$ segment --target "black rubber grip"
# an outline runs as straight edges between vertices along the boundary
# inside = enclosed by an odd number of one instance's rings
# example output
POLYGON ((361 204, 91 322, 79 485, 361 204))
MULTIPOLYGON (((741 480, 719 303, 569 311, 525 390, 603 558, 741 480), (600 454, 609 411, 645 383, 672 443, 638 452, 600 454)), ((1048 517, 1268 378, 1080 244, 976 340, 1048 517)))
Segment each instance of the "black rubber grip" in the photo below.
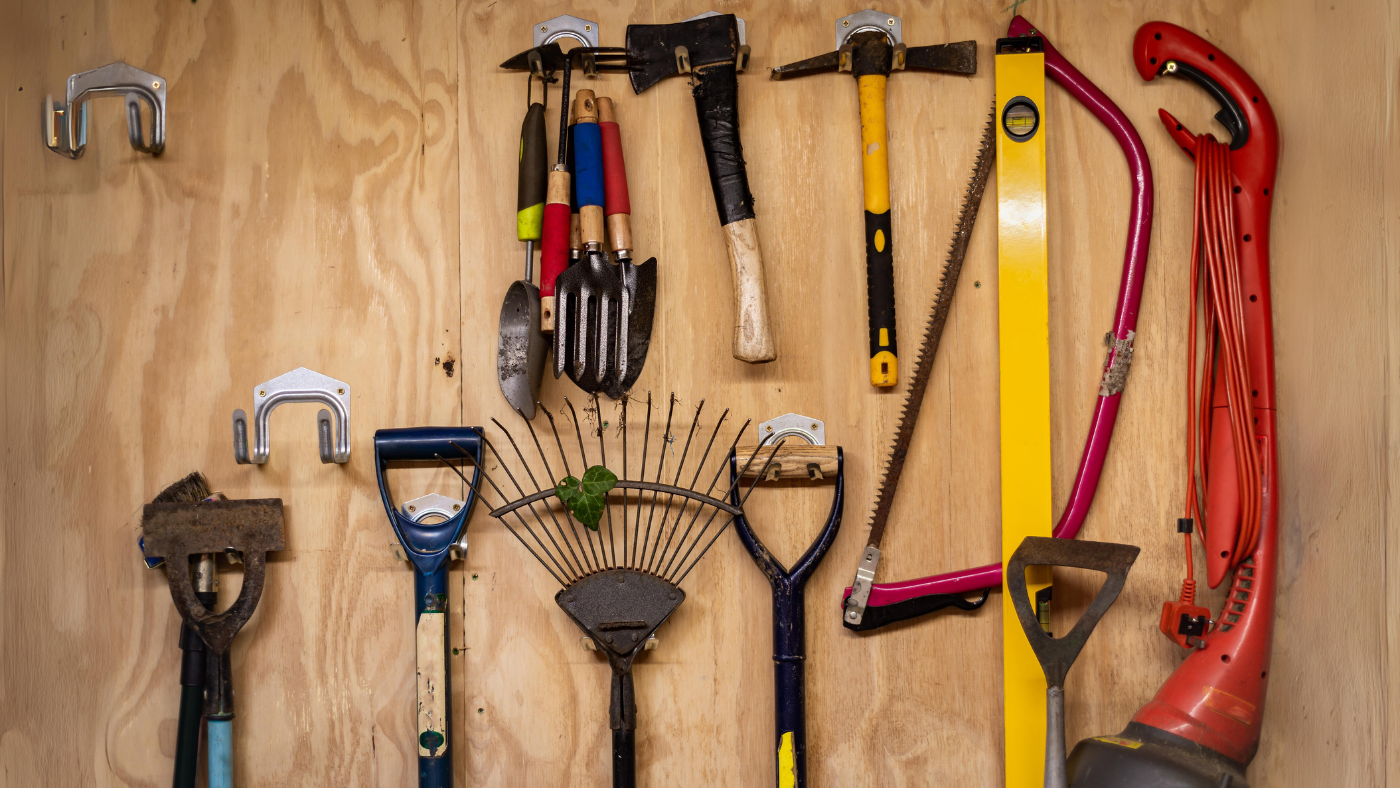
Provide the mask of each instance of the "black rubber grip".
POLYGON ((883 606, 867 606, 860 624, 854 624, 843 618, 844 627, 856 631, 869 631, 891 624, 929 614, 950 607, 969 612, 980 608, 988 599, 991 589, 984 589, 982 594, 977 600, 968 600, 958 594, 933 594, 917 597, 883 606))
POLYGON ((895 326, 896 322, 891 221, 890 211, 878 214, 867 211, 864 213, 867 272, 868 314, 870 353, 871 359, 882 351, 887 351, 898 358, 895 326), (881 329, 886 333, 885 344, 881 344, 881 329))
POLYGON ((749 187, 741 143, 737 101, 737 74, 733 62, 713 65, 694 71, 692 90, 713 191, 721 226, 754 217, 753 200, 749 187))
POLYGON ((186 686, 182 687, 177 729, 177 737, 174 761, 173 788, 196 788, 204 692, 203 686, 186 686))
POLYGON ((517 211, 522 211, 545 202, 548 165, 544 106, 539 103, 532 103, 522 125, 518 185, 517 211))

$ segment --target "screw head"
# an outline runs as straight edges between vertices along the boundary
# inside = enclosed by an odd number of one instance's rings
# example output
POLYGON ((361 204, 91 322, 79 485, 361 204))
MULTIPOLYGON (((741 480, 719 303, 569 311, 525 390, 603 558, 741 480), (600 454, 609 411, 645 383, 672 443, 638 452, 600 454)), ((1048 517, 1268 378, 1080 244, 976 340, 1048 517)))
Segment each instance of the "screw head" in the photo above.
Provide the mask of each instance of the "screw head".
POLYGON ((811 429, 815 430, 818 429, 818 424, 814 422, 811 425, 811 429))
POLYGON ((416 511, 416 507, 412 505, 409 505, 408 508, 409 512, 412 513, 416 511))
POLYGON ((591 32, 592 30, 592 25, 587 23, 584 27, 585 32, 591 32))
POLYGON ((640 636, 636 633, 632 633, 631 636, 631 640, 634 642, 638 641, 639 637, 640 636))
POLYGON ((454 504, 452 508, 454 512, 455 511, 459 511, 461 507, 460 504, 454 504))
POLYGON ((842 20, 842 23, 843 27, 847 27, 848 28, 850 24, 850 20, 842 20))
POLYGON ((260 397, 266 396, 266 391, 261 389, 258 393, 260 397))
POLYGON ((152 83, 153 90, 154 89, 159 89, 161 85, 160 81, 156 81, 152 83))
POLYGON ((773 430, 772 426, 770 425, 766 427, 766 431, 771 433, 773 430))
POLYGON ((890 18, 886 21, 889 26, 893 26, 896 22, 895 18, 890 18))
POLYGON ((548 29, 546 25, 540 25, 540 30, 542 33, 547 32, 548 29))
POLYGON ((344 388, 338 388, 337 391, 338 394, 343 395, 345 392, 344 388))

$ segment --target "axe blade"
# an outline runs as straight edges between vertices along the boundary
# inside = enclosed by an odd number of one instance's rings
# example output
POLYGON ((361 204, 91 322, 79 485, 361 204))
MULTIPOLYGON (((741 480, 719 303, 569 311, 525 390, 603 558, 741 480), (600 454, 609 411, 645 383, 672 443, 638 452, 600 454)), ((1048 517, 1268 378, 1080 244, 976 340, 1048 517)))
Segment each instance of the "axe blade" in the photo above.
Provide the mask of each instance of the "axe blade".
POLYGON ((699 18, 683 22, 658 25, 629 25, 626 34, 627 67, 634 92, 639 94, 663 79, 680 73, 677 63, 676 51, 680 47, 685 47, 692 68, 738 60, 739 36, 736 16, 727 14, 699 18))

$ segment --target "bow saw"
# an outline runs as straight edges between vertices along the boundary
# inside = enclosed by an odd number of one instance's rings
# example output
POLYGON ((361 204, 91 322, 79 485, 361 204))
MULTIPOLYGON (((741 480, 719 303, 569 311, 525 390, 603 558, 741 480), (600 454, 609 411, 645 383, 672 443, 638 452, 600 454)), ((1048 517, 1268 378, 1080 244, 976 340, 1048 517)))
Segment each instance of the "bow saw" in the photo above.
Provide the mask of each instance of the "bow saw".
MULTIPOLYGON (((998 563, 911 580, 880 584, 873 581, 881 556, 880 546, 915 428, 985 187, 995 158, 994 136, 995 112, 986 127, 926 329, 871 518, 871 532, 851 587, 845 589, 843 623, 849 630, 866 631, 952 607, 968 611, 979 608, 1002 580, 1002 565, 998 563), (970 601, 965 595, 981 591, 981 597, 970 601)), ((1110 130, 1127 159, 1132 188, 1128 231, 1113 328, 1105 338, 1108 348, 1092 420, 1069 499, 1052 535, 1072 539, 1080 530, 1095 495, 1115 425, 1133 353, 1133 345, 1151 232, 1153 197, 1151 170, 1144 145, 1134 127, 1118 106, 1055 49, 1027 20, 1017 15, 1007 31, 1010 37, 1035 36, 1043 41, 1046 72, 1110 130)))

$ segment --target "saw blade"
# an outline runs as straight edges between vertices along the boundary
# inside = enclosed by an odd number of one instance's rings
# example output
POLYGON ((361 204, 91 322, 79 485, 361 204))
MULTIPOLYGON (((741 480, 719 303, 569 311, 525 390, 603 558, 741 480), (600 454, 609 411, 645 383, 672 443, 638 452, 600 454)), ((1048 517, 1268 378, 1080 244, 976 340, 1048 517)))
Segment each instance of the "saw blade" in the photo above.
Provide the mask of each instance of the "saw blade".
POLYGON ((986 125, 948 256, 942 271, 939 285, 920 347, 893 443, 878 490, 875 508, 871 517, 869 545, 879 548, 934 365, 936 356, 985 189, 995 160, 996 148, 994 141, 995 115, 993 111, 986 125))

